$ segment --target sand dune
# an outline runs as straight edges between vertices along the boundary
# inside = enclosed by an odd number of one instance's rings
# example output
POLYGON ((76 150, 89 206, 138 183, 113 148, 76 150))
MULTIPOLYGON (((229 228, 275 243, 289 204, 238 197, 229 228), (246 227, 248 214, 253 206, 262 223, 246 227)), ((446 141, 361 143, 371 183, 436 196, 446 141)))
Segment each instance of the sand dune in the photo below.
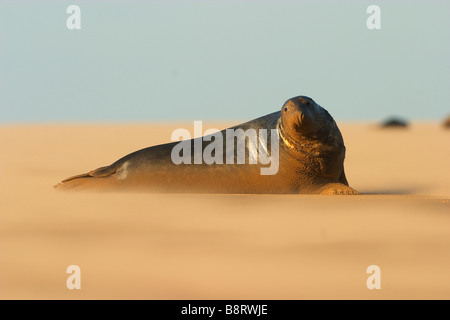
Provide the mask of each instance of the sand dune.
MULTIPOLYGON (((364 194, 357 196, 261 195, 212 195, 125 193, 81 193, 59 192, 51 188, 61 179, 109 164, 126 154, 141 148, 169 141, 171 132, 178 127, 192 128, 192 123, 169 124, 47 125, 0 126, 0 298, 50 299, 134 298, 143 299, 262 299, 345 298, 368 299, 429 298, 450 299, 450 132, 437 123, 413 123, 409 129, 383 130, 369 124, 339 124, 347 147, 346 172, 351 186, 364 194), (81 290, 68 290, 66 268, 73 263, 81 268, 81 290), (381 267, 381 290, 368 290, 366 267, 373 264, 381 267)), ((206 123, 203 128, 223 128, 233 123, 206 123)))

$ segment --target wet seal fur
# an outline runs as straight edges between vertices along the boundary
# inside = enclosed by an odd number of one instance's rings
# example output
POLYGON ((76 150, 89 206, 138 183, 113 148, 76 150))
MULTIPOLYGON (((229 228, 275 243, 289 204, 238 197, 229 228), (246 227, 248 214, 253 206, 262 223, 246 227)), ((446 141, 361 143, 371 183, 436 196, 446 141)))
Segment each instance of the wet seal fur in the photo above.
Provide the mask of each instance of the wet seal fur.
MULTIPOLYGON (((236 126, 229 129, 256 129, 264 129, 268 130, 267 143, 267 150, 271 150, 271 136, 274 131, 278 134, 274 141, 278 141, 279 151, 278 173, 271 175, 261 175, 260 170, 264 165, 260 163, 250 165, 247 156, 245 164, 204 164, 173 164, 171 157, 172 150, 179 141, 150 147, 129 154, 108 166, 99 168, 92 171, 65 179, 54 187, 58 189, 81 190, 106 190, 111 191, 134 190, 145 190, 157 192, 222 193, 290 193, 313 194, 341 194, 345 195, 358 194, 356 190, 349 187, 344 170, 345 147, 341 133, 330 114, 310 98, 305 96, 298 96, 286 101, 281 110, 236 126)), ((201 139, 202 151, 210 144, 212 139, 206 141, 201 138, 191 139, 191 146, 195 145, 195 139, 201 139)), ((226 129, 220 132, 223 137, 224 151, 226 148, 226 129)), ((250 142, 246 139, 245 152, 252 152, 250 142)), ((191 152, 192 160, 195 152, 191 152)))

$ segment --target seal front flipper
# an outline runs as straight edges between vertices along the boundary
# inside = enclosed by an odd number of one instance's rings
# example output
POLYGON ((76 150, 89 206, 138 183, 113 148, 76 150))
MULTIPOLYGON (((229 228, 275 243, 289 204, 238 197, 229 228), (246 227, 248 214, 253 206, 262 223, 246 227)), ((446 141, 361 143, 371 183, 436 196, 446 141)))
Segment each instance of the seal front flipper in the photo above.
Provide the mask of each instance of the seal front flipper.
POLYGON ((357 195, 360 193, 359 192, 348 186, 341 183, 328 183, 319 189, 318 193, 320 194, 329 195, 357 195))

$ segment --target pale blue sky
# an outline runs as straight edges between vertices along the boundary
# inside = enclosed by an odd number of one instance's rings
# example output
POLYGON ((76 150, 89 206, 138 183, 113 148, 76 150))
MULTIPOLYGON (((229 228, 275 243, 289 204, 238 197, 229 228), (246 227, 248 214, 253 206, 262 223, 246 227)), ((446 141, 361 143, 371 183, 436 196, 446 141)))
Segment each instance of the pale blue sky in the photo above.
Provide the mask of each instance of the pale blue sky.
POLYGON ((298 95, 307 95, 323 106, 338 120, 380 120, 392 114, 418 120, 441 119, 450 112, 450 1, 208 1, 2 1, 0 5, 0 123, 45 122, 110 122, 233 119, 249 120, 278 110, 286 99, 298 95), (366 7, 377 3, 381 8, 381 30, 368 30, 366 26, 366 7), (72 3, 81 7, 81 30, 67 30, 66 25, 66 9, 72 3))

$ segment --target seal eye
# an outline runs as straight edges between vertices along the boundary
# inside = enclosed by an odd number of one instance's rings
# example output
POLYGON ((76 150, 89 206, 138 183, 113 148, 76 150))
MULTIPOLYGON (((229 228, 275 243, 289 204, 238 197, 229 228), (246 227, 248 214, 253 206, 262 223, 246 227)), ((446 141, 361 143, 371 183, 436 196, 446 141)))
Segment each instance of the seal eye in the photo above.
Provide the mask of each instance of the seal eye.
POLYGON ((285 106, 284 111, 287 112, 288 110, 287 106, 286 108, 285 106))

